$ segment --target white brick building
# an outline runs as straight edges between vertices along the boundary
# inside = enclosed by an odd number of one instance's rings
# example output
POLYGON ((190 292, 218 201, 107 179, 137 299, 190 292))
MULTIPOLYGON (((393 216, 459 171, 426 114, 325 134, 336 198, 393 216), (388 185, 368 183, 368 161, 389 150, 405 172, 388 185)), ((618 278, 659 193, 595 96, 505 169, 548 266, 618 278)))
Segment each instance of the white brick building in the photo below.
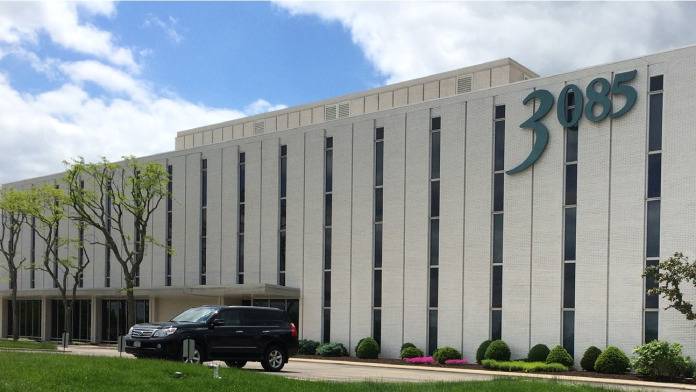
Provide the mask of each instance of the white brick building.
MULTIPOLYGON (((502 337, 511 347, 514 357, 524 357, 534 343, 563 344, 578 357, 589 346, 616 345, 627 351, 652 338, 681 342, 689 355, 696 356, 696 328, 678 312, 662 310, 667 304, 645 295, 644 266, 677 251, 696 257, 696 46, 542 78, 509 58, 298 107, 177 133, 175 151, 144 158, 162 163, 172 171, 171 215, 164 203, 151 224, 152 235, 164 244, 169 238, 176 252, 169 260, 162 249, 148 249, 136 294, 141 299, 138 319, 165 320, 189 306, 206 303, 242 304, 257 303, 288 307, 298 319, 302 338, 343 342, 352 350, 360 338, 374 334, 382 343, 382 356, 394 358, 405 341, 425 349, 447 345, 460 349, 470 359, 483 339, 502 337), (540 122, 548 129, 548 144, 533 165, 515 174, 506 173, 530 155, 534 141, 532 130, 518 127, 543 105, 541 99, 522 103, 533 90, 548 90, 554 104, 540 122), (578 102, 589 102, 586 87, 596 78, 603 78, 612 86, 610 114, 631 105, 626 114, 590 121, 603 107, 601 103, 585 114, 578 102), (581 115, 577 127, 561 125, 575 102, 581 115), (579 87, 571 99, 559 93, 570 83, 579 87), (207 214, 206 238, 202 238, 201 215, 207 214), (637 94, 634 105, 626 104, 632 90, 637 94)), ((87 248, 93 260, 85 276, 75 336, 92 341, 111 341, 125 329, 119 265, 112 260, 108 271, 104 248, 96 245, 87 248)), ((52 304, 57 295, 48 276, 26 268, 20 275, 21 334, 47 340, 57 336, 59 310, 52 304)), ((0 337, 9 334, 9 288, 6 276, 0 275, 0 337)), ((6 185, 20 187, 61 180, 59 174, 6 185)), ((31 229, 22 233, 22 257, 32 256, 31 229)), ((77 236, 76 227, 62 226, 61 235, 77 236)))

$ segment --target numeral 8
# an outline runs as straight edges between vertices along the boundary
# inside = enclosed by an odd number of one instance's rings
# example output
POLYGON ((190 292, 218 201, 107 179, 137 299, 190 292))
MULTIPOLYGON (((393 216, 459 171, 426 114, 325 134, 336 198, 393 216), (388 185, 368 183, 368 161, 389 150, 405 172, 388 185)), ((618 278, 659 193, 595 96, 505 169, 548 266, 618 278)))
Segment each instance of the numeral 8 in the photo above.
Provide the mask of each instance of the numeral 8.
POLYGON ((608 96, 611 90, 610 82, 603 78, 596 78, 587 85, 586 94, 588 101, 585 107, 585 115, 587 119, 593 122, 599 122, 605 119, 612 112, 612 102, 608 96), (601 105, 601 112, 595 116, 594 109, 596 105, 601 105), (598 84, 600 87, 599 91, 595 88, 598 84))

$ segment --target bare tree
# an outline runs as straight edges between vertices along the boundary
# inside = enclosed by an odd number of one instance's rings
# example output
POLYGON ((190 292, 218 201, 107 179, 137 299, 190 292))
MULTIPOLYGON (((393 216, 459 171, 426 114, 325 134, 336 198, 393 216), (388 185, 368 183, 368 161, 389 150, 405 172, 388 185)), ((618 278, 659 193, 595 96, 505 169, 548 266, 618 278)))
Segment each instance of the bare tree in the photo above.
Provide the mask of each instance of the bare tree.
POLYGON ((148 234, 148 226, 156 209, 167 195, 168 174, 161 164, 154 162, 140 162, 133 157, 126 157, 122 163, 112 163, 104 159, 97 163, 87 163, 82 159, 70 162, 64 180, 68 188, 69 202, 77 219, 87 226, 94 227, 101 235, 103 242, 122 268, 127 299, 127 322, 129 327, 135 324, 135 300, 134 289, 147 244, 165 247, 148 234), (89 183, 91 187, 82 187, 83 181, 89 183))
POLYGON ((21 229, 27 218, 27 192, 10 188, 4 188, 0 193, 0 253, 4 256, 6 263, 11 291, 12 315, 12 336, 15 341, 19 338, 19 316, 17 303, 18 277, 18 271, 22 266, 26 259, 24 258, 18 258, 17 251, 19 244, 21 229))

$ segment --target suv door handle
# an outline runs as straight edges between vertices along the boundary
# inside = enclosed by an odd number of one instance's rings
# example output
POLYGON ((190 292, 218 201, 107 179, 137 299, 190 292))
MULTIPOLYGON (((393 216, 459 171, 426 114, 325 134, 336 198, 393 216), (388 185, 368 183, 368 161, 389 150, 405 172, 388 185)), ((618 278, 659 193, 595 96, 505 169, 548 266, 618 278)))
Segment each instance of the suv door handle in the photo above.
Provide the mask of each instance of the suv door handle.
POLYGON ((270 332, 269 330, 265 330, 261 332, 265 334, 267 333, 271 333, 270 332))
POLYGON ((239 334, 244 333, 244 331, 242 330, 236 330, 238 331, 234 331, 239 334))

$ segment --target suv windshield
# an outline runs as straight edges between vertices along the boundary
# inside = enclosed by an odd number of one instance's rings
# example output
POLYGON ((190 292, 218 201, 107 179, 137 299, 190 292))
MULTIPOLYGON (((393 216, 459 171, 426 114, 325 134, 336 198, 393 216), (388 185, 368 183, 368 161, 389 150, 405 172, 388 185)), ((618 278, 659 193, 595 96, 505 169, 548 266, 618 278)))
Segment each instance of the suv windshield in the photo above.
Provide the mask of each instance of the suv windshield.
POLYGON ((175 322, 201 322, 208 321, 206 320, 218 310, 215 308, 203 307, 189 309, 180 314, 171 320, 175 322))

